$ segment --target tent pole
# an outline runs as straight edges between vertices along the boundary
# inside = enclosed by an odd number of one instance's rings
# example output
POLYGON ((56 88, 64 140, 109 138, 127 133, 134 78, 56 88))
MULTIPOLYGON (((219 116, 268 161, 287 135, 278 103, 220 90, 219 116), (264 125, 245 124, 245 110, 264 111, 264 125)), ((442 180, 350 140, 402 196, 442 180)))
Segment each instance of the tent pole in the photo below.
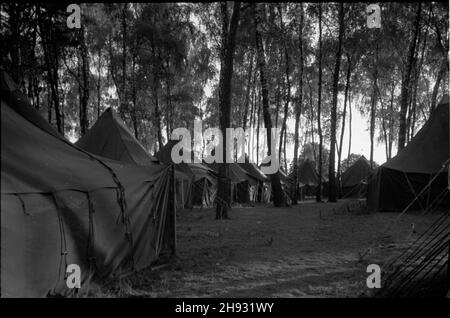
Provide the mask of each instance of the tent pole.
POLYGON ((175 181, 175 176, 174 165, 171 165, 170 176, 170 180, 169 195, 172 199, 173 200, 169 200, 170 208, 170 212, 172 216, 173 220, 172 225, 173 238, 172 255, 175 255, 176 251, 177 240, 176 233, 176 214, 175 193, 174 189, 175 181))

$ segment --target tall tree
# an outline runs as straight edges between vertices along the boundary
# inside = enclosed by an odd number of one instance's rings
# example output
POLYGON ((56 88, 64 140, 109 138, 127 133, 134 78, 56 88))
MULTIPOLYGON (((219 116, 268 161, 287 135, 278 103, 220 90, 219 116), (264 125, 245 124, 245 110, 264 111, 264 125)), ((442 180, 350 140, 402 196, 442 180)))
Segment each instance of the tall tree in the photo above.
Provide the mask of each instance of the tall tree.
POLYGON ((344 93, 344 102, 342 118, 342 122, 340 138, 338 150, 338 166, 337 177, 339 184, 339 190, 341 187, 341 170, 342 172, 341 166, 341 162, 343 146, 343 140, 345 129, 345 125, 347 109, 347 103, 349 95, 350 84, 351 72, 352 63, 351 59, 350 54, 346 53, 347 60, 347 64, 346 81, 344 93))
MULTIPOLYGON (((267 144, 268 154, 271 155, 271 136, 272 122, 269 107, 269 93, 267 84, 267 80, 265 56, 262 38, 262 15, 260 6, 264 6, 266 4, 257 4, 253 3, 252 5, 255 27, 256 48, 260 77, 263 112, 264 122, 267 133, 267 144)), ((270 175, 274 197, 274 205, 278 207, 286 205, 286 199, 281 185, 279 172, 270 175)))
MULTIPOLYGON (((230 22, 229 19, 228 6, 225 1, 220 4, 222 20, 222 37, 221 60, 221 64, 219 86, 219 91, 220 127, 223 137, 223 148, 227 144, 226 135, 226 128, 230 127, 231 121, 230 117, 231 111, 231 87, 233 72, 233 58, 234 60, 236 34, 240 17, 240 2, 234 2, 233 9, 230 22)), ((216 219, 223 219, 228 218, 228 207, 230 203, 230 193, 229 168, 225 161, 226 152, 224 148, 223 155, 223 164, 219 165, 219 174, 218 195, 221 200, 216 200, 216 219)))
POLYGON ((303 70, 304 66, 303 45, 303 24, 304 18, 303 3, 299 3, 299 24, 298 28, 299 38, 299 58, 298 63, 299 73, 298 96, 298 101, 296 105, 295 112, 294 150, 293 169, 293 183, 292 204, 297 204, 298 198, 298 163, 299 133, 300 117, 302 112, 303 94, 303 70))
POLYGON ((79 56, 78 60, 79 66, 79 97, 80 109, 79 113, 80 127, 80 135, 83 136, 87 131, 89 127, 88 114, 88 106, 90 91, 89 83, 90 77, 88 50, 86 42, 86 29, 84 25, 80 29, 79 34, 80 40, 79 56))
POLYGON ((416 47, 417 38, 419 31, 420 22, 421 16, 421 3, 419 2, 417 6, 416 14, 414 24, 412 37, 409 45, 405 68, 402 79, 400 102, 399 134, 398 135, 398 151, 400 151, 404 148, 406 139, 406 115, 408 107, 408 100, 410 96, 410 85, 411 75, 414 63, 414 59, 416 47))
POLYGON ((319 178, 318 185, 316 193, 316 202, 322 202, 322 159, 323 137, 321 123, 321 113, 322 91, 322 5, 320 2, 318 5, 319 35, 318 43, 319 47, 317 61, 318 59, 318 96, 317 119, 319 139, 319 149, 318 168, 319 178))
POLYGON ((338 93, 338 89, 340 68, 340 64, 342 52, 342 45, 344 30, 344 5, 342 1, 339 6, 339 25, 338 48, 336 54, 335 62, 335 66, 333 76, 333 97, 331 113, 331 122, 330 135, 331 139, 330 148, 329 173, 329 202, 337 202, 336 193, 335 166, 336 135, 337 109, 338 93))

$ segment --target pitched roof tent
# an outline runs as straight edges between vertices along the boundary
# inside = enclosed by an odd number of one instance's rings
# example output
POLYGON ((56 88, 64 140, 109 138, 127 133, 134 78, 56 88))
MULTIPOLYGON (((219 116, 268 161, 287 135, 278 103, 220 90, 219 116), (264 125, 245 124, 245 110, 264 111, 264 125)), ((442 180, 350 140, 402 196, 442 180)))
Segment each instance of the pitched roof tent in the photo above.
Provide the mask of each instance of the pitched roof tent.
POLYGON ((308 158, 302 162, 299 166, 298 179, 299 183, 303 185, 313 186, 317 186, 319 182, 319 177, 311 161, 308 158))
POLYGON ((428 120, 408 144, 394 157, 379 167, 374 175, 370 179, 368 186, 367 205, 371 211, 402 211, 405 207, 422 210, 430 202, 439 199, 440 205, 450 209, 450 193, 445 191, 448 187, 448 164, 450 156, 449 149, 449 105, 448 96, 445 96, 433 112, 428 120), (434 179, 430 187, 426 186, 434 179), (421 196, 415 197, 421 192, 421 196))
MULTIPOLYGON (((264 182, 269 180, 267 176, 261 171, 255 163, 250 162, 249 156, 245 153, 245 163, 238 163, 241 168, 242 168, 249 174, 254 178, 261 182, 264 182)), ((242 156, 238 161, 242 160, 242 156)))
POLYGON ((360 184, 362 180, 366 179, 373 171, 368 160, 363 155, 342 173, 341 180, 342 187, 352 187, 360 184))
POLYGON ((432 113, 429 119, 402 151, 390 160, 381 166, 409 173, 434 173, 440 170, 443 164, 449 157, 449 107, 448 94, 441 102, 432 113))
POLYGON ((90 128, 87 133, 76 142, 76 145, 85 150, 97 155, 123 162, 141 165, 147 165, 158 161, 151 156, 138 140, 134 136, 123 121, 115 113, 113 109, 107 108, 99 118, 92 128, 90 128))

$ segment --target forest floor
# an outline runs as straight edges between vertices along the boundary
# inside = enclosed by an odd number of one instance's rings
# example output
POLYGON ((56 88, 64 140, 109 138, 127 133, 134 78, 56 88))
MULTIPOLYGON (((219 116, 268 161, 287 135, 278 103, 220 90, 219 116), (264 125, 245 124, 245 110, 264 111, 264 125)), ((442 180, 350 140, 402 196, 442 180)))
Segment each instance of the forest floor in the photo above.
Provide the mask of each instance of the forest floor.
POLYGON ((177 257, 166 267, 154 270, 148 269, 98 289, 93 293, 94 297, 350 297, 369 296, 371 292, 366 286, 367 264, 379 264, 383 271, 383 265, 422 233, 439 215, 406 214, 397 220, 399 213, 382 213, 366 214, 363 201, 328 203, 303 202, 290 208, 278 208, 261 205, 254 207, 235 207, 229 212, 230 220, 214 221, 214 209, 198 209, 179 211, 177 221, 177 257), (412 222, 415 226, 416 233, 412 233, 412 222))

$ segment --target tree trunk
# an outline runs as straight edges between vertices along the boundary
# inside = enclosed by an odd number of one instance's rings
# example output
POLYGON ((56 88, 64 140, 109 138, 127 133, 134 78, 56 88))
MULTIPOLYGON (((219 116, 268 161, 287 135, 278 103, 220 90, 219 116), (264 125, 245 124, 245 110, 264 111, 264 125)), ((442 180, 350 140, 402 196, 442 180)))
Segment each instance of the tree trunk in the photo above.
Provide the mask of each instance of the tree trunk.
POLYGON ((100 116, 101 110, 101 49, 99 49, 98 56, 98 71, 97 90, 97 120, 100 116))
POLYGON ((133 53, 132 62, 132 71, 133 69, 132 76, 133 79, 132 84, 132 104, 133 102, 132 118, 134 134, 136 139, 139 140, 138 117, 137 119, 137 91, 136 84, 137 86, 136 79, 136 69, 135 71, 136 65, 136 49, 133 53))
POLYGON ((318 102, 317 117, 319 140, 319 149, 318 168, 319 177, 317 190, 316 195, 316 202, 322 202, 322 152, 323 138, 321 124, 321 109, 322 87, 322 5, 323 4, 319 3, 319 45, 318 68, 319 73, 318 76, 318 102))
POLYGON ((394 137, 393 138, 394 132, 394 118, 393 120, 394 112, 394 100, 395 84, 392 85, 389 112, 389 131, 388 138, 389 142, 388 149, 388 153, 389 155, 387 159, 390 159, 392 156, 392 149, 394 137))
MULTIPOLYGON (((280 137, 279 150, 279 157, 281 161, 281 155, 283 147, 283 137, 284 139, 284 147, 286 143, 286 136, 287 134, 286 129, 287 131, 286 125, 290 100, 291 89, 290 78, 289 79, 290 73, 290 59, 286 43, 286 39, 284 37, 283 42, 283 46, 285 58, 285 65, 286 87, 285 98, 284 115, 283 120, 280 137)), ((282 17, 282 8, 280 4, 278 4, 278 7, 280 18, 281 31, 283 35, 285 34, 284 25, 282 17)), ((287 163, 286 156, 284 156, 285 164, 285 169, 287 173, 286 167, 287 163)), ((284 151, 285 154, 285 148, 284 151)))
POLYGON ((235 46, 236 34, 240 16, 240 2, 235 2, 233 8, 232 16, 230 22, 228 22, 228 13, 227 2, 221 3, 222 23, 222 37, 221 60, 221 65, 219 87, 220 126, 223 137, 222 147, 224 147, 223 156, 223 163, 219 165, 219 173, 218 196, 220 200, 216 200, 216 219, 224 219, 228 218, 228 210, 230 203, 230 191, 231 189, 229 177, 229 168, 225 159, 226 155, 225 146, 227 144, 226 135, 226 128, 231 127, 231 91, 233 71, 233 63, 235 51, 235 46))
POLYGON ((343 139, 345 131, 345 125, 347 108, 348 94, 350 85, 351 71, 351 59, 349 54, 346 55, 348 65, 346 77, 346 83, 344 95, 344 105, 342 119, 342 124, 340 138, 338 156, 338 165, 337 176, 339 189, 341 189, 341 160, 343 144, 343 139))
POLYGON ((298 98, 298 102, 297 106, 295 110, 295 119, 294 142, 293 182, 292 204, 295 205, 298 203, 298 192, 299 188, 298 181, 298 164, 299 158, 298 154, 299 142, 299 130, 300 118, 302 110, 303 94, 303 68, 304 64, 303 55, 303 22, 304 18, 303 7, 303 3, 300 3, 299 30, 299 75, 298 98))
POLYGON ((377 95, 378 67, 378 38, 377 40, 375 56, 375 60, 374 65, 375 67, 373 75, 373 86, 371 99, 370 120, 370 165, 373 170, 373 163, 374 145, 375 123, 376 115, 377 95))
MULTIPOLYGON (((266 70, 264 50, 261 33, 261 16, 258 4, 253 3, 252 5, 254 17, 255 29, 255 33, 257 54, 260 76, 262 98, 264 122, 267 133, 267 139, 268 155, 271 155, 271 132, 272 124, 269 107, 269 98, 266 74, 266 70)), ((283 191, 281 186, 279 173, 275 173, 270 175, 274 197, 274 205, 278 207, 285 206, 286 202, 283 191)))
POLYGON ((406 114, 408 106, 408 98, 410 94, 410 81, 411 73, 414 62, 414 57, 416 45, 417 38, 419 30, 420 22, 421 4, 420 1, 417 5, 416 19, 414 25, 413 36, 409 46, 407 59, 406 64, 406 68, 403 76, 401 89, 400 106, 399 130, 398 139, 398 153, 403 149, 405 145, 406 133, 406 114))
POLYGON ((436 107, 437 103, 437 97, 441 83, 447 71, 448 65, 448 63, 447 59, 443 59, 441 67, 438 73, 437 78, 435 84, 433 88, 431 100, 431 105, 430 114, 433 112, 436 107))
POLYGON ((86 31, 83 25, 80 30, 80 40, 79 59, 80 67, 79 88, 80 94, 80 112, 79 116, 80 124, 80 136, 84 136, 87 131, 89 126, 88 119, 88 113, 89 89, 89 73, 90 75, 89 66, 89 62, 88 51, 86 43, 86 31))
POLYGON ((261 93, 259 90, 258 95, 258 104, 257 121, 257 125, 256 140, 257 138, 256 147, 256 155, 257 161, 259 164, 259 156, 260 150, 259 146, 260 142, 260 134, 261 116, 261 93))
POLYGON ((252 83, 251 82, 253 71, 253 51, 251 51, 250 58, 250 65, 247 77, 247 86, 245 99, 244 106, 244 110, 243 125, 242 125, 245 132, 247 125, 247 120, 249 108, 250 95, 252 83))
POLYGON ((330 148, 329 171, 329 195, 328 202, 337 202, 336 193, 335 166, 336 138, 337 111, 338 93, 339 76, 340 68, 340 63, 342 51, 342 44, 344 29, 344 5, 342 1, 339 6, 339 32, 338 49, 336 54, 335 65, 333 76, 333 99, 331 113, 331 120, 330 135, 331 139, 330 148))
POLYGON ((127 19, 126 19, 128 4, 124 2, 124 6, 122 10, 122 74, 121 93, 119 96, 120 102, 119 113, 123 120, 125 120, 125 113, 127 110, 127 104, 126 100, 127 96, 126 91, 127 93, 126 86, 126 63, 127 55, 126 50, 127 28, 127 19))
POLYGON ((351 153, 351 149, 352 131, 352 115, 351 98, 351 94, 349 93, 348 103, 349 109, 349 140, 348 153, 347 158, 350 158, 351 153))

